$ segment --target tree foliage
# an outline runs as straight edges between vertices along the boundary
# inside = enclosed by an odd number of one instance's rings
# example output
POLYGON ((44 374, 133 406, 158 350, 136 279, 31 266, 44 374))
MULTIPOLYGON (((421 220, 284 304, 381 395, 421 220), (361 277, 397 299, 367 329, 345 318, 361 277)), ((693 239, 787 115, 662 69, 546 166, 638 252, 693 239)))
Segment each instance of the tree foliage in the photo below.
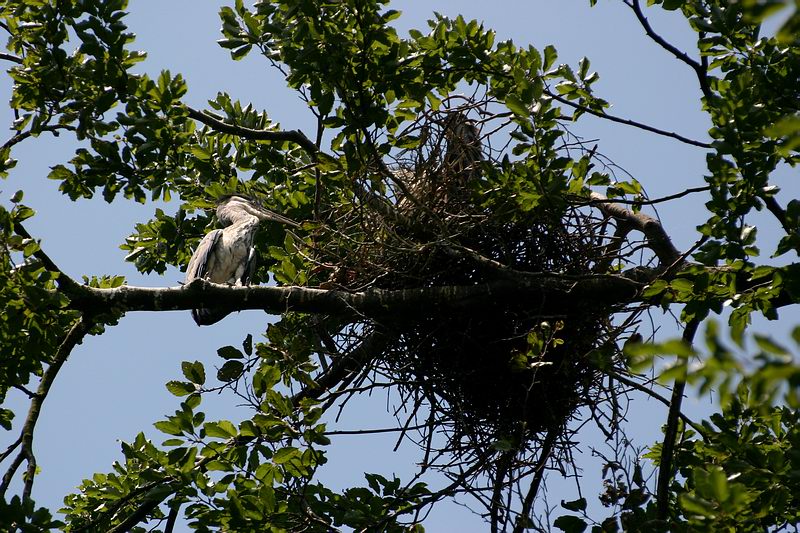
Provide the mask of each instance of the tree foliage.
POLYGON ((222 45, 235 61, 254 53, 282 72, 316 119, 317 131, 282 130, 257 106, 221 92, 201 111, 182 101, 188 87, 182 76, 165 70, 155 79, 131 71, 144 58, 125 25, 126 0, 7 0, 0 8, 14 113, 13 136, 0 147, 0 173, 14 173, 14 147, 48 134, 73 137, 78 147, 70 160, 53 166, 49 175, 72 202, 101 194, 105 202, 171 200, 176 208, 137 225, 122 247, 140 272, 163 273, 169 264, 185 268, 198 241, 216 223, 211 207, 226 194, 247 194, 302 224, 296 232, 265 225, 256 241, 262 259, 252 287, 224 287, 199 280, 183 287, 155 289, 128 286, 118 275, 76 281, 62 272, 23 225, 33 214, 20 191, 0 210, 1 400, 14 387, 30 396, 28 413, 0 409, 0 426, 19 437, 1 454, 0 519, 9 530, 171 531, 180 515, 196 530, 420 531, 425 509, 456 493, 468 493, 494 532, 553 527, 566 531, 653 530, 657 531, 776 530, 800 525, 800 369, 790 350, 750 328, 753 314, 772 319, 800 302, 800 201, 783 198, 772 180, 776 169, 797 164, 800 142, 798 14, 795 10, 775 36, 763 36, 761 26, 784 2, 701 0, 623 0, 650 39, 697 75, 710 141, 692 139, 610 114, 608 102, 592 91, 598 77, 587 58, 572 66, 558 63, 557 50, 500 42, 481 22, 435 15, 426 30, 400 37, 391 22, 401 15, 381 0, 275 0, 221 7, 222 45), (182 362, 183 380, 165 383, 179 403, 174 414, 154 423, 166 440, 157 444, 138 434, 107 473, 94 475, 67 497, 63 518, 35 505, 33 433, 51 386, 74 346, 130 313, 215 306, 265 310, 280 317, 266 328, 264 341, 219 348, 220 367, 215 377, 199 362, 182 362), (397 430, 422 434, 420 476, 403 480, 365 472, 365 485, 334 492, 314 477, 327 458, 329 411, 356 393, 392 386, 411 413, 397 430), (626 448, 604 466, 606 516, 590 516, 585 498, 563 503, 551 522, 533 511, 545 471, 569 468, 569 448, 581 435, 568 422, 588 408, 610 436, 625 436, 617 402, 628 391, 649 395, 669 405, 663 439, 640 456, 626 448), (660 199, 648 199, 637 179, 619 179, 595 147, 584 146, 569 128, 587 114, 693 146, 706 154, 705 186, 660 199), (709 216, 689 250, 676 250, 669 238, 670 223, 644 214, 649 204, 680 200, 691 193, 705 194, 709 216), (697 35, 697 50, 680 51, 650 26, 647 9, 679 10, 697 35), (659 339, 637 331, 639 314, 657 307, 680 310, 683 339, 659 339), (205 419, 203 397, 220 389, 239 395, 252 411, 241 423, 205 419), (718 393, 718 411, 707 420, 692 420, 680 410, 685 389, 718 393), (773 249, 765 249, 751 218, 765 208, 773 217, 764 231, 780 235, 773 249), (441 471, 448 483, 435 489, 419 479, 428 468, 441 471), (663 398, 652 386, 653 379, 672 387, 672 398, 663 398), (16 476, 23 478, 20 494, 8 494, 16 476), (507 387, 506 403, 487 400, 507 387))

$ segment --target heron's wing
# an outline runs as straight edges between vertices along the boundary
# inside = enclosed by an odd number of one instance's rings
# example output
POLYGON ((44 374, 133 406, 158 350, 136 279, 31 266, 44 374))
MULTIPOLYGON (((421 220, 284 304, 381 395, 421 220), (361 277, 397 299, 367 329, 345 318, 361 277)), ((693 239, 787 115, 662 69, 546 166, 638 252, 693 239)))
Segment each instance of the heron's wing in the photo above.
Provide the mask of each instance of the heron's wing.
MULTIPOLYGON (((189 283, 195 279, 200 278, 205 278, 209 270, 209 262, 214 249, 221 238, 223 233, 222 229, 215 229, 208 233, 201 241, 195 250, 187 266, 185 282, 189 283)), ((199 309, 193 309, 191 313, 194 320, 199 326, 214 324, 226 316, 230 312, 225 310, 201 308, 199 309)))
POLYGON ((255 247, 251 246, 249 250, 249 254, 247 260, 245 270, 242 276, 241 281, 242 285, 249 285, 257 266, 257 257, 255 247))
POLYGON ((224 230, 216 229, 208 233, 201 241, 195 250, 187 266, 185 282, 188 283, 197 278, 204 278, 208 271, 209 256, 222 236, 224 230))
POLYGON ((231 313, 231 310, 219 309, 199 308, 201 309, 192 309, 191 314, 193 319, 198 326, 211 325, 217 323, 231 313))

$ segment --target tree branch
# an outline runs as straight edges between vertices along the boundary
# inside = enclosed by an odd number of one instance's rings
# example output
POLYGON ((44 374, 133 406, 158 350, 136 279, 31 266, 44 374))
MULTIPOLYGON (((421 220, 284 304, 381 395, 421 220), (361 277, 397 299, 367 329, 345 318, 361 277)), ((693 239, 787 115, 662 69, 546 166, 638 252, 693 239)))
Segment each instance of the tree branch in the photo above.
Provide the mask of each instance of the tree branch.
MULTIPOLYGON (((56 281, 58 285, 65 293, 70 294, 79 289, 81 285, 64 273, 46 253, 41 247, 33 253, 33 256, 40 261, 47 271, 57 274, 56 281)), ((34 240, 27 230, 23 227, 21 223, 15 223, 14 230, 18 235, 26 239, 34 240)))
POLYGON ((560 433, 560 428, 550 428, 542 444, 540 455, 535 466, 535 471, 533 479, 523 502, 523 505, 518 520, 513 530, 513 533, 521 533, 527 528, 526 523, 531 511, 535 497, 538 493, 539 488, 544 475, 546 465, 555 443, 556 439, 560 433))
POLYGON ((64 124, 57 124, 53 125, 49 125, 41 126, 41 131, 35 133, 30 130, 17 133, 4 143, 0 148, 4 149, 9 148, 21 142, 30 137, 43 132, 48 132, 52 133, 56 136, 58 136, 58 131, 61 130, 75 131, 77 129, 73 126, 64 124))
POLYGON ((21 431, 20 440, 21 448, 19 453, 5 474, 0 485, 0 498, 4 496, 13 477, 23 460, 28 463, 23 489, 23 501, 30 499, 36 468, 36 461, 33 449, 33 439, 35 427, 41 412, 42 405, 48 394, 57 374, 76 345, 80 343, 91 327, 91 323, 82 316, 74 324, 61 343, 47 369, 43 374, 37 391, 31 402, 25 422, 21 431))
POLYGON ((598 111, 592 109, 569 100, 547 89, 543 92, 555 100, 572 108, 577 109, 588 114, 614 122, 630 126, 663 136, 671 138, 693 146, 704 148, 712 148, 712 144, 691 139, 682 135, 657 128, 639 122, 598 111))
POLYGON ((194 119, 221 133, 225 133, 252 140, 259 140, 281 142, 292 142, 298 145, 306 151, 309 155, 314 156, 318 153, 318 149, 314 142, 309 139, 306 135, 299 130, 277 131, 279 130, 258 130, 232 124, 220 120, 210 115, 187 106, 190 118, 194 119))
POLYGON ((418 316, 421 308, 435 309, 437 313, 446 310, 462 310, 477 306, 508 306, 553 297, 551 304, 564 308, 581 304, 588 299, 611 306, 627 303, 635 299, 644 285, 643 281, 627 278, 621 275, 594 275, 578 276, 544 273, 527 273, 524 278, 512 281, 505 279, 476 285, 428 287, 395 290, 373 289, 357 292, 302 287, 244 286, 240 287, 217 284, 199 278, 181 287, 156 288, 125 286, 108 289, 95 288, 82 285, 71 287, 65 292, 70 299, 73 308, 92 311, 115 310, 119 312, 148 311, 188 310, 200 307, 224 307, 233 310, 262 310, 277 314, 292 311, 378 319, 387 317, 398 318, 418 316))
POLYGON ((788 222, 786 212, 772 195, 763 194, 761 197, 767 208, 775 217, 780 223, 784 230, 790 235, 794 230, 788 222))
POLYGON ((701 91, 708 101, 714 97, 708 82, 707 71, 703 64, 695 60, 679 49, 667 41, 657 33, 653 29, 643 12, 639 0, 631 0, 629 4, 646 33, 652 40, 679 60, 693 69, 698 79, 701 91))
MULTIPOLYGON (((674 449, 676 444, 678 429, 678 423, 681 413, 681 404, 686 383, 685 378, 676 379, 672 393, 661 454, 657 484, 657 517, 661 520, 666 520, 669 509, 669 487, 673 474, 674 449)), ((694 319, 687 324, 682 337, 685 343, 691 344, 698 328, 698 321, 694 319)))
POLYGON ((615 203, 619 204, 640 206, 645 205, 652 205, 678 199, 694 193, 710 191, 711 187, 709 186, 704 186, 700 187, 688 188, 677 193, 653 199, 643 200, 631 200, 623 198, 608 199, 604 200, 597 199, 577 205, 591 205, 599 203, 615 203))
POLYGON ((662 267, 668 267, 680 259, 681 254, 672 243, 670 238, 659 221, 643 213, 636 213, 620 205, 613 203, 608 203, 607 197, 592 191, 590 198, 602 213, 619 221, 631 225, 647 237, 649 246, 658 257, 662 267))
POLYGON ((6 53, 0 53, 0 59, 8 61, 19 64, 22 64, 23 62, 22 58, 19 57, 12 54, 6 53))

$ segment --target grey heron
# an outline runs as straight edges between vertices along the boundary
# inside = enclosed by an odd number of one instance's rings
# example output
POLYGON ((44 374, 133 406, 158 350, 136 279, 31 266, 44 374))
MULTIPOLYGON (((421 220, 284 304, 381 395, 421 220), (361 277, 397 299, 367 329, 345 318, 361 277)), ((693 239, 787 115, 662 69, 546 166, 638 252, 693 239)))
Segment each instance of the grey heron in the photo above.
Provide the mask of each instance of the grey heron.
MULTIPOLYGON (((202 278, 215 283, 242 286, 248 284, 254 272, 256 260, 254 242, 254 238, 261 221, 272 221, 298 227, 296 222, 262 207, 255 199, 241 195, 225 196, 218 205, 216 211, 218 221, 224 228, 212 230, 201 241, 194 252, 187 267, 185 280, 187 284, 197 278, 202 278)), ((197 325, 212 325, 228 315, 232 311, 222 308, 202 308, 192 310, 192 316, 197 325)))
POLYGON ((428 159, 413 172, 405 172, 401 169, 397 176, 407 180, 413 201, 407 197, 401 197, 397 205, 398 210, 407 216, 421 215, 417 202, 432 211, 441 214, 462 212, 469 202, 471 183, 480 178, 483 158, 481 136, 476 122, 468 117, 464 110, 447 111, 443 120, 435 120, 441 127, 441 135, 435 143, 435 148, 428 155, 428 159), (430 163, 437 161, 443 140, 447 145, 438 167, 434 168, 430 163))

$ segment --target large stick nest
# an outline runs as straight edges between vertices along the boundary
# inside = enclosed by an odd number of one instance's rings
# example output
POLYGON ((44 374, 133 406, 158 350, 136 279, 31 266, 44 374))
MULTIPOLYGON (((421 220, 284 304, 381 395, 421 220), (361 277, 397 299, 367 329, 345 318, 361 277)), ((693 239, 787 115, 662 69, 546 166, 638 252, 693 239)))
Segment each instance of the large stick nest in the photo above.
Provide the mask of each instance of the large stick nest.
MULTIPOLYGON (((588 207, 543 204, 524 215, 504 215, 486 204, 486 174, 498 166, 497 155, 485 147, 479 115, 472 103, 457 108, 429 113, 405 133, 419 137, 419 145, 395 155, 394 165, 375 164, 370 170, 384 181, 364 179, 357 194, 360 208, 333 210, 329 225, 339 237, 323 247, 318 258, 331 275, 322 286, 350 290, 369 288, 396 289, 473 285, 491 281, 510 272, 559 274, 574 276, 607 273, 614 264, 630 257, 633 245, 611 235, 616 225, 601 213, 588 207)), ((401 316, 378 324, 367 320, 338 331, 337 344, 341 355, 357 352, 366 339, 380 334, 381 342, 359 373, 361 380, 385 378, 399 387, 412 421, 422 405, 428 405, 427 433, 445 432, 448 451, 461 455, 508 440, 519 443, 537 440, 542 432, 564 427, 577 408, 596 403, 604 381, 598 368, 616 364, 615 340, 625 329, 612 327, 612 316, 624 309, 586 301, 521 300, 513 304, 470 306, 462 312, 423 307, 413 316, 401 316)))

